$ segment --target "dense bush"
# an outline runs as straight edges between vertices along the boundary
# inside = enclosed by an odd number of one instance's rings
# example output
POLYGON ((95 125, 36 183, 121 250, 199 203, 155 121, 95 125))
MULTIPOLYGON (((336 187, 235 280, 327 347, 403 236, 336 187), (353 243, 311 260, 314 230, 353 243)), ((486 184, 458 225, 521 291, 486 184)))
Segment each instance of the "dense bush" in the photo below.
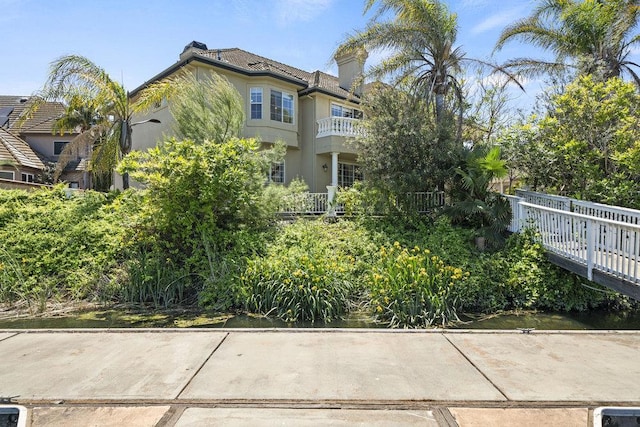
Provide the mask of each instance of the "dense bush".
POLYGON ((361 278, 368 267, 368 261, 375 250, 375 245, 365 231, 358 228, 355 223, 346 221, 330 224, 319 221, 300 220, 283 228, 280 234, 269 247, 266 256, 257 256, 249 260, 246 270, 239 278, 246 298, 246 308, 250 311, 274 315, 288 321, 306 320, 311 321, 331 321, 346 313, 359 291, 361 278))
POLYGON ((454 288, 469 275, 459 268, 446 265, 442 260, 427 249, 422 250, 419 246, 408 249, 395 242, 392 246, 381 246, 377 259, 366 278, 371 298, 370 303, 377 318, 393 327, 427 327, 435 324, 444 325, 457 318, 456 312, 454 288))
POLYGON ((164 234, 152 234, 153 224, 145 224, 147 206, 140 191, 106 194, 88 192, 68 198, 60 188, 29 193, 18 191, 0 191, 0 301, 27 301, 41 308, 50 299, 98 299, 104 301, 145 303, 159 307, 199 301, 202 306, 221 311, 238 310, 273 315, 288 321, 331 321, 356 308, 367 311, 380 321, 396 327, 421 327, 448 322, 463 312, 486 313, 514 309, 581 310, 618 303, 625 300, 611 293, 594 290, 596 286, 553 265, 546 260, 542 246, 532 231, 511 236, 500 250, 479 252, 473 244, 473 230, 452 226, 447 218, 400 219, 396 217, 343 219, 330 223, 319 220, 301 220, 261 230, 250 227, 214 228, 215 234, 203 233, 199 236, 202 256, 199 270, 185 261, 193 252, 176 254, 165 251, 164 234))
POLYGON ((124 238, 128 218, 136 203, 132 194, 110 196, 90 191, 68 198, 61 187, 50 190, 45 189, 28 193, 23 191, 0 191, 0 300, 8 301, 24 300, 37 303, 42 308, 47 300, 54 298, 94 298, 114 280, 126 242, 124 238))
MULTIPOLYGON (((264 180, 273 150, 261 150, 258 141, 233 138, 219 143, 169 139, 146 152, 134 152, 124 159, 120 167, 121 172, 128 171, 135 180, 147 186, 142 192, 142 203, 137 219, 135 240, 139 251, 153 254, 156 259, 146 258, 152 269, 135 262, 128 265, 151 279, 140 285, 142 290, 163 282, 168 286, 175 282, 174 275, 190 282, 182 296, 191 300, 204 287, 208 289, 203 301, 221 309, 231 308, 236 302, 224 290, 231 276, 241 266, 233 261, 245 255, 242 250, 246 237, 265 228, 274 218, 274 206, 265 196, 264 180), (179 273, 173 274, 157 266, 165 266, 179 273)), ((166 297, 173 300, 172 294, 166 297)))
POLYGON ((489 252, 479 252, 473 245, 474 232, 470 229, 452 226, 447 217, 441 217, 433 222, 395 224, 389 219, 365 222, 364 226, 383 234, 386 242, 398 241, 402 246, 427 248, 447 265, 451 265, 470 273, 469 277, 452 288, 451 297, 458 312, 489 313, 505 310, 520 309, 562 310, 583 310, 615 304, 624 298, 608 292, 601 291, 599 286, 592 283, 587 284, 587 280, 566 271, 550 263, 544 255, 544 249, 532 231, 510 236, 503 248, 489 252))

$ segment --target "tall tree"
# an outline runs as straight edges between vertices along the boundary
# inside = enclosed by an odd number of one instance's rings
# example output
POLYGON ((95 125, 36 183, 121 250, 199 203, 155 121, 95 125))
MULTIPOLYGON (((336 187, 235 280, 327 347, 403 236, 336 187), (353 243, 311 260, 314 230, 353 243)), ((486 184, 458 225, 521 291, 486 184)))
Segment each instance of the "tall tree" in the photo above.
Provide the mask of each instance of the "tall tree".
POLYGON ((428 103, 435 103, 435 114, 437 123, 442 123, 447 112, 457 112, 459 125, 462 120, 462 89, 455 75, 460 73, 465 62, 488 65, 492 64, 467 57, 460 47, 456 47, 457 27, 456 15, 449 12, 446 5, 437 0, 366 0, 364 13, 370 12, 377 5, 377 9, 364 30, 349 36, 337 50, 336 55, 365 49, 370 50, 381 49, 391 51, 390 56, 377 65, 370 68, 367 75, 377 80, 390 75, 394 84, 410 82, 416 93, 424 96, 428 103), (385 20, 390 11, 392 15, 391 19, 385 20))
POLYGON ((602 83, 590 76, 581 76, 568 86, 564 94, 554 96, 548 112, 542 117, 533 116, 528 122, 506 135, 503 141, 507 146, 511 145, 511 156, 525 176, 528 183, 549 192, 554 192, 582 199, 636 208, 640 207, 640 196, 637 191, 640 179, 640 95, 632 83, 613 78, 602 83))
MULTIPOLYGON (((76 55, 69 55, 59 58, 51 63, 48 79, 43 88, 35 97, 35 101, 26 113, 25 118, 36 110, 47 101, 74 100, 70 95, 83 94, 95 110, 95 121, 90 128, 83 131, 67 145, 66 150, 76 150, 93 146, 92 169, 99 172, 112 171, 119 160, 131 151, 131 127, 133 114, 140 111, 140 106, 130 102, 127 91, 121 84, 111 78, 106 71, 85 57, 76 55)), ((123 174, 123 186, 126 190, 129 186, 128 174, 123 174)))
POLYGON ((508 61, 503 67, 516 69, 523 75, 533 76, 549 72, 573 70, 581 74, 593 74, 605 80, 628 73, 639 87, 640 78, 634 69, 640 65, 628 59, 633 47, 640 43, 640 35, 634 35, 640 12, 639 0, 538 0, 538 5, 530 16, 518 21, 504 29, 496 45, 496 50, 500 50, 508 41, 519 40, 544 49, 555 55, 555 60, 546 60, 530 58, 519 58, 508 61))
POLYGON ((428 108, 426 100, 417 99, 407 91, 385 85, 373 85, 364 98, 363 107, 366 118, 364 124, 366 131, 355 140, 361 166, 368 182, 377 189, 397 196, 416 191, 431 191, 435 188, 443 189, 446 182, 450 181, 455 166, 459 161, 460 145, 455 137, 455 128, 450 120, 446 122, 451 126, 438 125, 433 117, 428 115, 428 108))
POLYGON ((179 136, 200 143, 208 141, 220 144, 227 141, 233 137, 239 137, 245 120, 242 98, 236 88, 222 75, 215 73, 199 78, 193 73, 185 73, 178 76, 153 83, 142 91, 136 101, 136 105, 145 108, 163 100, 171 99, 169 106, 171 113, 175 120, 174 132, 179 136))

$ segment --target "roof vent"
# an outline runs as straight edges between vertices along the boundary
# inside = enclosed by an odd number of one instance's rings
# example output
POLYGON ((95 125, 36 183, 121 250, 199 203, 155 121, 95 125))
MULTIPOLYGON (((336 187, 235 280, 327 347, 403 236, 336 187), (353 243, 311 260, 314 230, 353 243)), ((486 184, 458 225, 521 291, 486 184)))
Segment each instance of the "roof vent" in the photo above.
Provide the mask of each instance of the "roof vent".
POLYGON ((19 100, 20 103, 26 103, 28 101, 28 97, 21 97, 19 100))

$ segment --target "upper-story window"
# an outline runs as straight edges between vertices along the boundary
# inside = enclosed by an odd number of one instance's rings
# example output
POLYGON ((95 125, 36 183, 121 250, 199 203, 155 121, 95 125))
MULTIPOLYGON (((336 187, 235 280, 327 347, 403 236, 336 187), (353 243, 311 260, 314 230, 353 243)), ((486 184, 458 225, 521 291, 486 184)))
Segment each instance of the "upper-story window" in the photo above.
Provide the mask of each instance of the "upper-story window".
POLYGON ((294 102, 293 95, 278 91, 271 90, 270 115, 271 120, 278 121, 285 123, 293 123, 294 111, 294 102))
POLYGON ((30 183, 34 182, 34 175, 30 173, 23 173, 25 172, 21 173, 21 181, 26 182, 30 182, 30 183))
POLYGON ((67 141, 54 141, 54 155, 58 156, 59 155, 61 154, 68 143, 67 141))
POLYGON ((262 119, 263 92, 262 88, 250 88, 250 119, 262 119))
POLYGON ((362 111, 352 108, 345 107, 341 105, 337 104, 331 104, 331 117, 344 117, 349 118, 362 119, 363 115, 362 111))

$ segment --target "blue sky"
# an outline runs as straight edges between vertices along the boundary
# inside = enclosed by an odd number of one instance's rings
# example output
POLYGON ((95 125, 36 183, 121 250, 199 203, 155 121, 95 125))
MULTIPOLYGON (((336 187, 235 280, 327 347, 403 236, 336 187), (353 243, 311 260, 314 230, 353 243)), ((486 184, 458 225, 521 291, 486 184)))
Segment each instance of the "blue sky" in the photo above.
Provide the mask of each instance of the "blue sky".
MULTIPOLYGON (((331 59, 332 52, 349 33, 364 28, 369 16, 362 16, 364 0, 86 0, 0 0, 0 95, 28 95, 41 88, 47 77, 49 63, 62 55, 75 54, 86 56, 131 90, 174 63, 185 45, 194 40, 206 43, 210 49, 236 47, 309 71, 320 70, 336 75, 336 68, 331 59)), ((534 6, 535 0, 447 0, 450 10, 458 15, 458 43, 470 57, 488 59, 500 32, 506 25, 529 14, 534 6)), ((498 60, 532 53, 530 49, 514 43, 508 45, 499 53, 498 60)), ((527 82, 528 93, 515 102, 529 104, 538 87, 536 82, 527 82)), ((377 60, 374 53, 369 61, 377 60)))

